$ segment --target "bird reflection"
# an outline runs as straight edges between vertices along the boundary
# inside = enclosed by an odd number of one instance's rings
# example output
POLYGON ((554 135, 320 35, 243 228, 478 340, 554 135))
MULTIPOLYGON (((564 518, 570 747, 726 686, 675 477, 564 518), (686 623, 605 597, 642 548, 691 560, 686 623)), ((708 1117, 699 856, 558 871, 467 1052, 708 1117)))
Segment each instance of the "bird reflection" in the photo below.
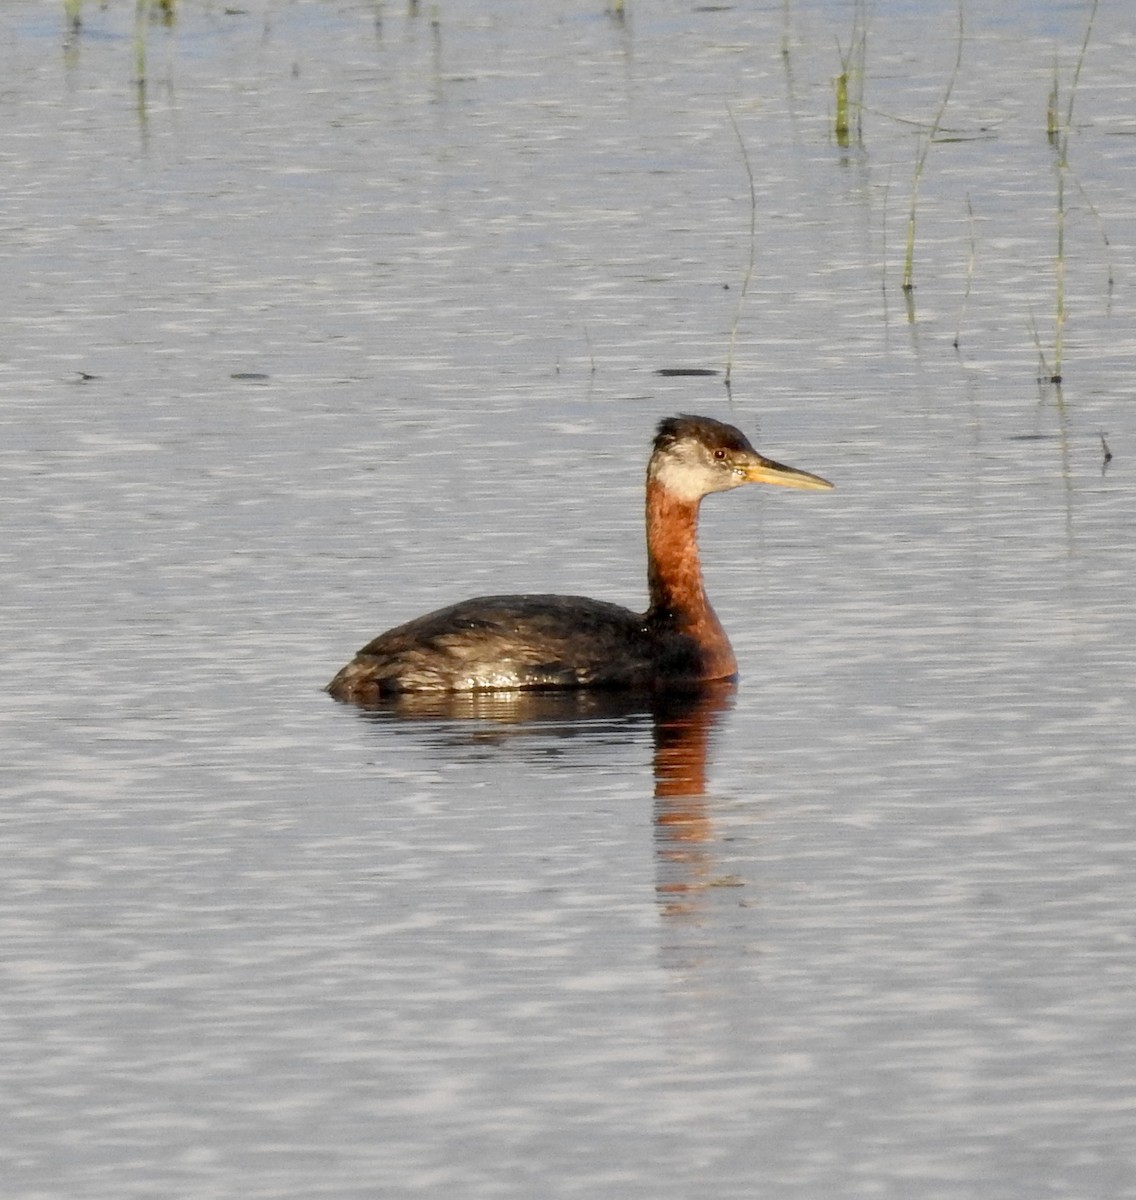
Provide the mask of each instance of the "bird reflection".
POLYGON ((369 707, 360 715, 369 720, 409 731, 430 726, 431 744, 454 749, 519 744, 524 737, 588 738, 592 741, 626 741, 643 724, 652 732, 657 893, 663 914, 673 917, 690 916, 698 912, 699 898, 710 888, 724 885, 715 872, 714 833, 706 801, 709 749, 715 729, 736 698, 736 683, 724 680, 689 692, 645 695, 620 691, 566 690, 464 693, 399 693, 369 707))
POLYGON ((672 704, 653 714, 655 800, 654 813, 657 859, 657 893, 665 914, 672 916, 691 916, 697 911, 697 898, 715 883, 712 824, 705 799, 710 740, 718 720, 733 704, 737 687, 732 682, 701 690, 680 706, 672 704))

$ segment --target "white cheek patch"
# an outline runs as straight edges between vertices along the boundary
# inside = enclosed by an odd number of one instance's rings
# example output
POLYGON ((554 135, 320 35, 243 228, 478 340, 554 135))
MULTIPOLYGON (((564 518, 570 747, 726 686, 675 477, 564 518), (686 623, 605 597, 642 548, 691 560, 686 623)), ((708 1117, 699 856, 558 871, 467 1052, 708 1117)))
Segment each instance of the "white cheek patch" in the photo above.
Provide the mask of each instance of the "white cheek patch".
POLYGON ((705 494, 704 477, 697 467, 672 452, 658 460, 653 473, 655 479, 668 493, 685 502, 692 503, 698 500, 705 494))
POLYGON ((728 490, 744 482, 744 478, 731 471, 717 469, 703 460, 696 451, 687 450, 673 450, 656 460, 652 474, 654 479, 671 494, 681 501, 694 503, 710 492, 728 490))

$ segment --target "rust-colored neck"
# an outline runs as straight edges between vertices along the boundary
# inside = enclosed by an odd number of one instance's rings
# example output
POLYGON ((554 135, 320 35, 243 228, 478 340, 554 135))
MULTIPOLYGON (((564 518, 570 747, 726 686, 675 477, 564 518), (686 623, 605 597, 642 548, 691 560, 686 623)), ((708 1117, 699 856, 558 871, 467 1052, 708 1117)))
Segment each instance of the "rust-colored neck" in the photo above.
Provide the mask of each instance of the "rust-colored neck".
POLYGON ((695 640, 702 651, 703 667, 701 677, 707 680, 733 677, 736 672, 736 663, 729 642, 705 594, 696 539, 699 502, 678 498, 653 479, 648 479, 646 495, 649 607, 647 619, 658 626, 668 627, 695 640))
POLYGON ((684 624, 697 621, 711 610, 704 590, 696 537, 699 501, 680 500, 653 479, 647 483, 646 512, 648 563, 648 579, 651 613, 660 617, 668 615, 684 624))

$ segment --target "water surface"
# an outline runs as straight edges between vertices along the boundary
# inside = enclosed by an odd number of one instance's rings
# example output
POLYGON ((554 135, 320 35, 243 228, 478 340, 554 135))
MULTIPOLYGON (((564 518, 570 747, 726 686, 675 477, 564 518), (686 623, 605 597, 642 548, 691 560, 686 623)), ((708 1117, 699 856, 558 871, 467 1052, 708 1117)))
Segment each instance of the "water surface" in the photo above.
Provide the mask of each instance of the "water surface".
POLYGON ((1038 385, 1038 343, 1053 356, 1057 174, 1043 119, 1056 59, 1065 99, 1087 18, 1082 5, 1016 3, 967 18, 961 71, 920 184, 913 322, 898 284, 919 132, 933 121, 956 57, 956 16, 917 2, 869 9, 862 139, 842 148, 832 134, 832 84, 856 5, 632 5, 624 22, 595 5, 260 3, 233 10, 187 0, 145 31, 146 88, 136 87, 132 6, 84 6, 82 32, 65 40, 60 6, 14 0, 1 13, 4 335, 0 350, 4 796, 0 1154, 8 1197, 825 1197, 1014 1200, 1134 1197, 1133 609, 1134 37, 1124 6, 1101 6, 1080 77, 1067 151, 1064 386, 1038 385), (641 479, 654 422, 679 410, 734 419, 775 456, 835 480, 834 494, 748 491, 707 501, 702 540, 710 590, 742 664, 741 685, 693 711, 501 703, 364 716, 318 690, 379 629, 466 594, 531 589, 642 603, 641 479), (658 368, 724 369, 736 320, 731 393, 717 377, 659 376, 658 368), (748 159, 755 193, 754 270, 740 314, 751 217, 748 159))

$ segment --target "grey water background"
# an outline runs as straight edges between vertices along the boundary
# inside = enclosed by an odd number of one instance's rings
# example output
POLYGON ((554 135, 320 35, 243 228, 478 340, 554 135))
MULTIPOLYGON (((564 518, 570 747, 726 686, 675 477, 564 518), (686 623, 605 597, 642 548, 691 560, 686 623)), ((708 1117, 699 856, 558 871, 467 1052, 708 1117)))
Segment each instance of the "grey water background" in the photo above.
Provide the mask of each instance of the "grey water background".
POLYGON ((3 787, 0 887, 0 1175, 4 1197, 692 1197, 1108 1198, 1136 1196, 1136 973, 1133 362, 1136 345, 1136 19, 1126 5, 1101 5, 1080 76, 1068 146, 1064 386, 1039 385, 1037 344, 1053 353, 1057 175, 1044 112, 1056 68, 1066 103, 1089 8, 1036 0, 966 13, 960 73, 920 183, 913 322, 898 286, 915 157, 950 79, 959 37, 954 7, 924 3, 630 4, 622 22, 597 3, 183 2, 136 34, 133 4, 84 4, 82 32, 66 38, 61 4, 8 0, 0 10, 0 409, 3 787), (734 419, 774 456, 834 479, 831 495, 751 490, 706 502, 702 541, 709 589, 741 662, 741 686, 670 757, 651 713, 496 709, 364 717, 319 690, 357 646, 384 627, 467 594, 549 589, 643 603, 642 472, 653 423, 676 410, 734 419), (834 139, 832 81, 859 19, 867 28, 862 138, 834 139), (738 323, 732 379, 657 376, 659 367, 724 368, 750 253, 749 159, 756 201, 753 274, 738 323))

